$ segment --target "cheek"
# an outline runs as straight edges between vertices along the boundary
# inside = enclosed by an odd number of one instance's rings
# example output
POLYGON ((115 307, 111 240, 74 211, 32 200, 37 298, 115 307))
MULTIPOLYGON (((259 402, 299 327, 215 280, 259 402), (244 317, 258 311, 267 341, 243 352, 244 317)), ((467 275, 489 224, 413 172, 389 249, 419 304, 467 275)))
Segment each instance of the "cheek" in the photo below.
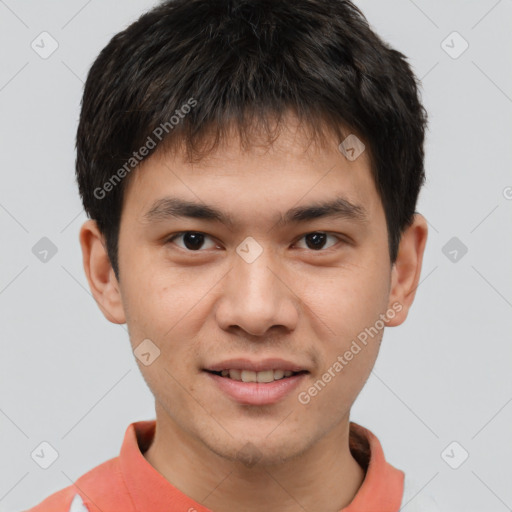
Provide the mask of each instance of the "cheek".
POLYGON ((154 272, 152 276, 148 275, 141 288, 132 289, 132 308, 135 314, 130 317, 131 328, 130 332, 154 341, 159 348, 161 353, 159 360, 160 366, 167 368, 174 375, 180 375, 186 379, 184 369, 193 367, 197 363, 200 338, 199 334, 209 313, 211 294, 208 294, 214 283, 197 276, 182 272, 176 269, 170 269, 160 274, 154 272))
POLYGON ((195 281, 190 282, 190 276, 186 277, 182 272, 174 268, 159 270, 155 267, 146 266, 147 269, 152 268, 151 272, 146 271, 130 279, 127 294, 132 321, 142 329, 147 329, 161 335, 165 333, 165 328, 170 329, 200 300, 201 292, 195 281))
MULTIPOLYGON (((316 280, 313 276, 301 280, 304 284, 300 297, 306 305, 305 314, 311 317, 311 312, 327 335, 336 339, 341 343, 356 336, 362 330, 374 324, 387 307, 388 295, 388 276, 385 271, 377 266, 360 264, 334 269, 328 274, 318 275, 316 280)), ((319 332, 319 339, 325 338, 325 333, 322 337, 319 332)))

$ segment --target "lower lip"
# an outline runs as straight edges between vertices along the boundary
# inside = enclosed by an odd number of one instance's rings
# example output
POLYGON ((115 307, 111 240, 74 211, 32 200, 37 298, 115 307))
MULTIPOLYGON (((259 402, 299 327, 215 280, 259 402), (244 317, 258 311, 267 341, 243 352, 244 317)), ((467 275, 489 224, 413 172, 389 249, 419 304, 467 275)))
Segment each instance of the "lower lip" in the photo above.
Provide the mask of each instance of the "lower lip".
POLYGON ((239 403, 249 405, 264 405, 273 404, 277 402, 293 391, 297 387, 307 374, 303 373, 284 378, 268 383, 255 383, 253 382, 247 383, 220 376, 209 372, 206 373, 224 393, 239 403))

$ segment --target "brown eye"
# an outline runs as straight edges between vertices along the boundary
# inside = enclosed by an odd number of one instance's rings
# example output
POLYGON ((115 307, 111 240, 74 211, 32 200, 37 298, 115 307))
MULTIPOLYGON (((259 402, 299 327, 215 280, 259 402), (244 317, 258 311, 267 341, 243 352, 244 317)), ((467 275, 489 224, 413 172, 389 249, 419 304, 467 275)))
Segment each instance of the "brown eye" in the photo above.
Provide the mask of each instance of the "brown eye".
MULTIPOLYGON (((176 234, 168 240, 168 243, 173 242, 177 239, 182 239, 182 245, 175 244, 182 248, 189 251, 199 251, 204 244, 206 238, 210 238, 206 234, 198 232, 189 231, 176 234)), ((215 243, 212 242, 211 247, 215 247, 215 243)))
POLYGON ((325 245, 328 238, 331 237, 336 242, 327 247, 327 249, 333 246, 334 244, 341 239, 333 235, 330 235, 324 232, 315 232, 304 235, 302 238, 306 241, 306 248, 315 251, 319 251, 323 249, 326 249, 325 245))

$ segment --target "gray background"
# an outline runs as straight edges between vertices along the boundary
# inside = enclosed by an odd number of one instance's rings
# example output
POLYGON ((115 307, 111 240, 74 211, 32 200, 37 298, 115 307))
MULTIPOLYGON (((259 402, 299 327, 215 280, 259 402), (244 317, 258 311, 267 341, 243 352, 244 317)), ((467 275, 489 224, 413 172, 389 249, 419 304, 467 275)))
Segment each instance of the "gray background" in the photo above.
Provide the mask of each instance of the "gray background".
MULTIPOLYGON (((357 1, 377 33, 407 56, 423 83, 423 101, 431 117, 426 149, 427 183, 421 194, 418 209, 429 220, 430 230, 421 281, 412 311, 405 325, 386 330, 382 351, 372 374, 353 409, 351 419, 370 428, 380 439, 390 462, 415 478, 447 511, 512 511, 512 384, 511 373, 512 351, 512 174, 510 169, 512 132, 511 0, 451 1, 357 1), (463 449, 470 455, 457 469, 452 469, 462 461, 463 449), (464 42, 455 31, 470 45, 463 54, 464 42), (454 440, 459 444, 443 452, 454 440)), ((153 400, 129 348, 126 326, 112 325, 103 316, 90 294, 83 269, 78 238, 79 226, 86 220, 74 180, 74 141, 83 83, 91 63, 110 38, 156 2, 148 0, 102 0, 42 1, 0 0, 0 144, 0 230, 2 237, 0 276, 1 348, 0 367, 0 512, 30 507, 52 493, 67 486, 91 468, 118 454, 126 427, 133 421, 154 418, 153 400), (58 450, 59 458, 47 469, 40 468, 30 455, 45 440, 58 450), (44 60, 30 45, 46 30, 60 45, 53 54, 44 60), (32 250, 46 236, 58 250, 44 262, 32 250)))

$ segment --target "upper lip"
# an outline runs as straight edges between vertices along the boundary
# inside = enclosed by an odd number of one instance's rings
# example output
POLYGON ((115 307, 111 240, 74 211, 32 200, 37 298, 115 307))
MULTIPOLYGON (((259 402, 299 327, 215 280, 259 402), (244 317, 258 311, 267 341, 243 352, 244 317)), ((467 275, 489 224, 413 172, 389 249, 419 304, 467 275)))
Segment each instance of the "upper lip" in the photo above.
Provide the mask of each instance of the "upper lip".
POLYGON ((305 367, 293 362, 278 358, 271 358, 255 361, 244 358, 236 358, 227 360, 207 366, 204 370, 213 371, 220 371, 230 369, 248 370, 257 372, 267 370, 287 370, 296 372, 307 371, 305 367))

